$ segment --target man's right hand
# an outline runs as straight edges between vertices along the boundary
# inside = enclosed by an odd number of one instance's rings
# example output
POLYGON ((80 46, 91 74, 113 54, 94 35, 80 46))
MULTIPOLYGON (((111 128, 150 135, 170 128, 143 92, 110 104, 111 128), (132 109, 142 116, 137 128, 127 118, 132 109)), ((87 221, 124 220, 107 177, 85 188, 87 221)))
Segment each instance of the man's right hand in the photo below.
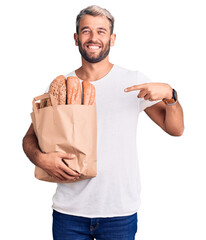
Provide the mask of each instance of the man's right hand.
POLYGON ((46 171, 48 174, 57 179, 62 181, 69 180, 74 180, 80 175, 64 163, 62 159, 71 159, 75 158, 75 154, 73 157, 71 153, 56 152, 42 153, 39 147, 37 138, 34 131, 33 124, 31 124, 26 134, 23 139, 23 149, 25 153, 32 163, 46 171))
POLYGON ((72 180, 76 181, 75 180, 80 176, 80 174, 70 168, 64 163, 62 159, 71 159, 75 158, 75 155, 70 153, 56 152, 50 152, 41 155, 41 159, 38 164, 40 168, 41 168, 45 171, 50 175, 55 178, 61 181, 72 180))

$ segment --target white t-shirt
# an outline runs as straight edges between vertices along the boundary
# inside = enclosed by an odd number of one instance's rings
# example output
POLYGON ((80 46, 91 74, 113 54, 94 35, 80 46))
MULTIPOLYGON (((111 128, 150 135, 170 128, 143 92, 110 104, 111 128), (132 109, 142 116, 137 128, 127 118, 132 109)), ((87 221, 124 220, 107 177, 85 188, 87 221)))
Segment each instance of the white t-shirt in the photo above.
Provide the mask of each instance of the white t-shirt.
MULTIPOLYGON (((96 92, 97 124, 97 176, 91 179, 82 180, 78 182, 62 184, 57 184, 56 192, 53 197, 53 203, 52 208, 61 213, 91 218, 102 217, 126 216, 135 213, 139 209, 140 203, 140 186, 139 169, 137 153, 136 136, 137 125, 139 113, 146 108, 160 101, 150 101, 137 98, 139 91, 124 92, 125 88, 131 86, 148 82, 151 82, 144 74, 138 71, 130 71, 114 64, 109 73, 104 77, 96 81, 90 81, 95 86, 96 92)), ((76 76, 75 72, 65 75, 65 77, 72 76, 76 76)))

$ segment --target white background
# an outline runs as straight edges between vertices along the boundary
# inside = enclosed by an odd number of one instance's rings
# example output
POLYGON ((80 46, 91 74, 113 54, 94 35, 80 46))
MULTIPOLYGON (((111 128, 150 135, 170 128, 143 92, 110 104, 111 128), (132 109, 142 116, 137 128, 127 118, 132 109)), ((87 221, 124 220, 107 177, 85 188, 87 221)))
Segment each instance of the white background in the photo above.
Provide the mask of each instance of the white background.
POLYGON ((95 1, 77 0, 73 1, 63 0, 55 1, 41 0, 31 1, 21 0, 17 1, 11 0, 0 3, 1 40, 0 46, 1 76, 1 125, 1 156, 0 173, 1 194, 0 201, 1 211, 0 215, 1 223, 0 238, 5 240, 10 239, 22 239, 39 240, 52 239, 51 227, 52 223, 52 213, 51 204, 56 185, 36 180, 33 175, 34 167, 22 152, 22 139, 31 123, 30 114, 32 108, 31 104, 33 97, 42 94, 50 83, 57 75, 66 74, 79 67, 81 63, 78 48, 74 46, 73 36, 76 16, 82 8, 92 4, 96 4, 108 9, 115 17, 115 31, 117 35, 116 44, 111 50, 110 57, 111 62, 132 70, 138 70, 144 73, 154 82, 164 82, 168 83, 177 90, 180 102, 184 110, 185 126, 185 131, 182 137, 173 137, 165 133, 147 117, 144 112, 140 115, 137 135, 142 189, 142 203, 138 213, 138 231, 135 239, 144 240, 158 239, 159 240, 206 239, 205 227, 206 223, 206 204, 205 185, 206 181, 205 166, 205 135, 206 131, 205 122, 205 87, 206 73, 205 69, 206 57, 206 47, 205 24, 206 20, 204 0, 154 0, 123 1, 99 0, 95 1))

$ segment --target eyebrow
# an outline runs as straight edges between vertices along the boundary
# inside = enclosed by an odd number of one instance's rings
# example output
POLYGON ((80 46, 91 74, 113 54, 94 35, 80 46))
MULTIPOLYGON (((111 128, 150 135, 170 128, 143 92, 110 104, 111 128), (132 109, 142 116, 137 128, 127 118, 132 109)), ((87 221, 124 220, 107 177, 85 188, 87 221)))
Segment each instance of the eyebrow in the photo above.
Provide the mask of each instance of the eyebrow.
MULTIPOLYGON (((89 29, 89 26, 87 26, 83 27, 80 31, 82 31, 86 29, 89 29)), ((103 30, 107 32, 108 31, 104 28, 100 27, 98 27, 99 30, 103 30)))
POLYGON ((100 27, 97 29, 101 30, 108 31, 104 28, 100 27))
POLYGON ((83 29, 88 29, 90 27, 86 26, 82 28, 81 31, 85 30, 83 29))

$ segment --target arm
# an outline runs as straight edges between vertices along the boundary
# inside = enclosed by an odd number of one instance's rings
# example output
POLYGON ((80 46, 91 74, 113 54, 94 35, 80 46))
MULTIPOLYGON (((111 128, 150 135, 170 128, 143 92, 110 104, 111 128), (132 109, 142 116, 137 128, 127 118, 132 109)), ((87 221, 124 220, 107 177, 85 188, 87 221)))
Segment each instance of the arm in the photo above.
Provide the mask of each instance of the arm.
MULTIPOLYGON (((167 105, 162 101, 152 106, 145 109, 146 114, 158 125, 166 132, 171 135, 174 136, 180 136, 182 135, 184 130, 183 111, 181 106, 178 101, 173 105, 167 105)), ((167 99, 171 99, 172 97, 172 89, 169 84, 161 83, 148 83, 144 84, 136 85, 126 88, 125 91, 126 92, 137 90, 141 90, 140 91, 137 97, 152 101, 161 100, 165 98, 167 99)))
POLYGON ((178 102, 173 105, 167 105, 163 102, 162 101, 152 106, 147 108, 144 110, 147 115, 158 125, 166 132, 171 135, 174 136, 180 136, 183 134, 184 128, 183 111, 181 106, 179 102, 178 102))
POLYGON ((71 180, 71 179, 75 180, 79 175, 79 174, 71 169, 67 166, 66 166, 62 160, 63 158, 66 159, 70 159, 74 158, 73 154, 67 153, 58 152, 42 153, 39 147, 37 139, 33 128, 33 124, 31 124, 25 136, 24 135, 22 146, 23 144, 23 149, 25 153, 32 163, 46 171, 48 174, 58 179, 59 180, 71 180))
POLYGON ((23 139, 23 144, 22 142, 23 149, 26 155, 33 164, 40 167, 42 159, 44 158, 44 153, 42 153, 39 147, 37 138, 34 131, 33 126, 33 124, 31 124, 26 134, 23 139))

